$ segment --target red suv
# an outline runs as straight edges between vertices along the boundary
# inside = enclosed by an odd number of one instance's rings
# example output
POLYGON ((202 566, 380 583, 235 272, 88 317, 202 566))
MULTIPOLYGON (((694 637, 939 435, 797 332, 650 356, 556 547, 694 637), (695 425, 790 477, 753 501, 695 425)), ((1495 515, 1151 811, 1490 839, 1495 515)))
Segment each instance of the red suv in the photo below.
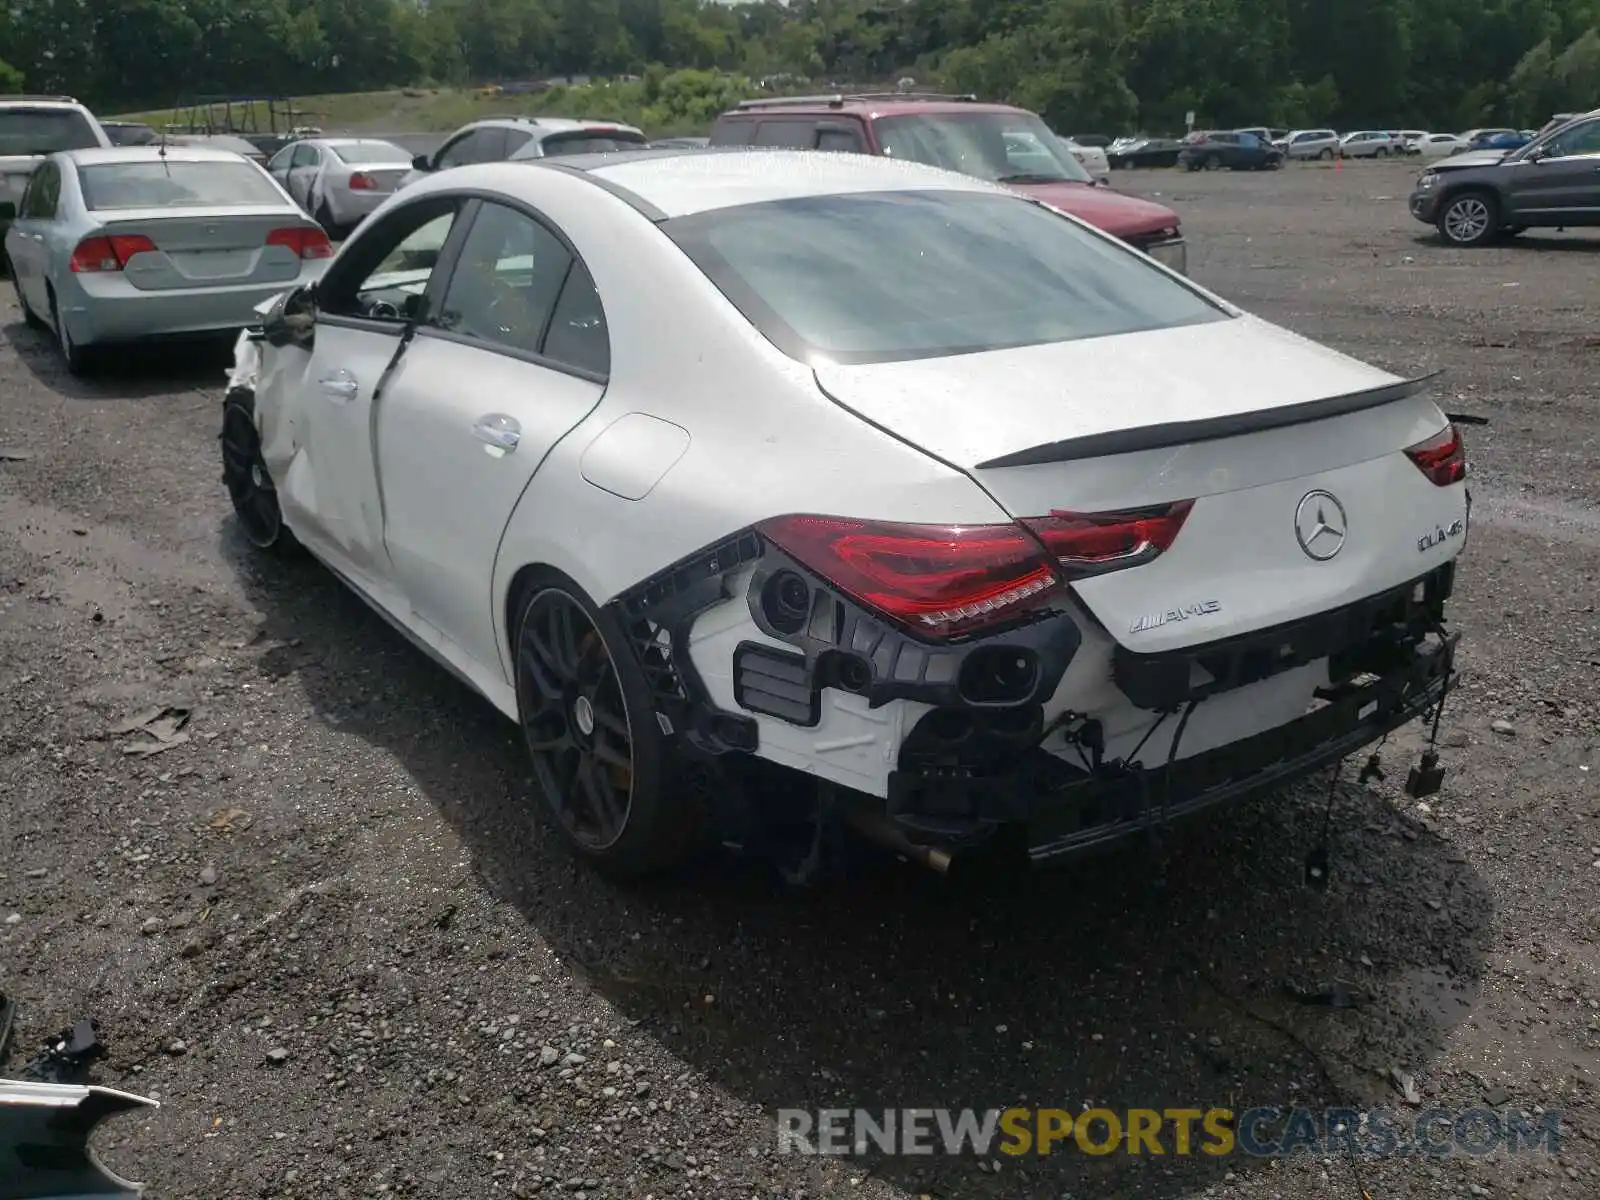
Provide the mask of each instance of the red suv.
POLYGON ((1169 208, 1099 187, 1037 115, 1008 105, 981 103, 969 97, 899 93, 748 100, 718 118, 711 132, 711 145, 743 145, 853 152, 907 159, 1002 183, 1081 219, 1181 272, 1186 271, 1186 250, 1179 217, 1169 208))

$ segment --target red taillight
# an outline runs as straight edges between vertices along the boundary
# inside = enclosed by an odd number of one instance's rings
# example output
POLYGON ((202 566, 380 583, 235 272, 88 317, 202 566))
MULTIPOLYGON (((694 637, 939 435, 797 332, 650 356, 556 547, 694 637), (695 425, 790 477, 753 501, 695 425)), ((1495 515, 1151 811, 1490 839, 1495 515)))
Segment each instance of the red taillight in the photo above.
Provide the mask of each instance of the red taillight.
POLYGON ((846 593, 925 636, 948 637, 1024 615, 1061 586, 1039 544, 1018 525, 953 526, 881 523, 826 516, 790 515, 763 522, 757 529, 781 549, 846 593))
POLYGON ((1463 440, 1456 425, 1452 423, 1438 434, 1405 450, 1406 455, 1433 484, 1443 487, 1462 481, 1467 476, 1467 465, 1463 440))
POLYGON ((158 249, 148 237, 141 235, 110 235, 87 238, 77 245, 70 260, 70 269, 75 273, 121 272, 134 255, 158 249))
POLYGON ((267 235, 266 244, 270 246, 282 246, 291 249, 300 259, 320 259, 332 257, 333 249, 327 234, 319 228, 298 226, 273 230, 267 235))
POLYGON ((1049 517, 1029 519, 1023 522, 1042 542, 1069 581, 1149 562, 1171 546, 1193 507, 1193 501, 1186 500, 1165 505, 1134 510, 1094 513, 1053 511, 1049 517))
POLYGON ((348 187, 352 190, 374 190, 377 185, 373 177, 365 172, 354 172, 348 180, 348 187))

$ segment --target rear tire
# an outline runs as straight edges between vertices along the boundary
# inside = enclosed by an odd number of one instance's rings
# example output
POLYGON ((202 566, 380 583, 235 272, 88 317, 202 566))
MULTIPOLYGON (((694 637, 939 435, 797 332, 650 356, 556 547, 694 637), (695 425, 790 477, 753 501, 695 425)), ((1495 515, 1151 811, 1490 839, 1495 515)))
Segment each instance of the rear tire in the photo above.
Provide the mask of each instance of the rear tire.
POLYGON ((1332 148, 1325 148, 1316 156, 1322 160, 1331 161, 1335 156, 1334 152, 1332 148))
POLYGON ((254 421, 254 395, 248 389, 236 388, 229 392, 224 402, 222 427, 220 435, 224 482, 242 529, 253 547, 262 552, 280 556, 293 555, 301 546, 283 521, 275 487, 261 454, 259 433, 254 421))
POLYGON ((343 241, 343 232, 334 219, 325 201, 320 201, 313 217, 323 229, 331 241, 343 241))
POLYGON ((1222 164, 1220 158, 1214 155, 1206 158, 1203 163, 1203 169, 1209 171, 1214 171, 1220 168, 1222 164))
POLYGON ((636 878, 667 870, 683 860, 699 829, 699 811, 680 782, 674 745, 657 722, 648 684, 626 633, 609 611, 597 607, 576 583, 562 573, 543 567, 526 582, 515 602, 511 625, 519 718, 547 812, 572 851, 602 871, 618 878, 636 878))
POLYGON ((1469 189, 1450 197, 1439 212, 1436 223, 1440 235, 1447 244, 1460 247, 1474 247, 1484 245, 1495 238, 1500 228, 1497 200, 1492 193, 1479 189, 1469 189))
POLYGON ((96 361, 92 348, 80 345, 74 342, 66 325, 60 314, 55 294, 52 289, 49 294, 50 302, 50 322, 54 330, 57 345, 67 372, 74 377, 83 377, 91 372, 96 361))

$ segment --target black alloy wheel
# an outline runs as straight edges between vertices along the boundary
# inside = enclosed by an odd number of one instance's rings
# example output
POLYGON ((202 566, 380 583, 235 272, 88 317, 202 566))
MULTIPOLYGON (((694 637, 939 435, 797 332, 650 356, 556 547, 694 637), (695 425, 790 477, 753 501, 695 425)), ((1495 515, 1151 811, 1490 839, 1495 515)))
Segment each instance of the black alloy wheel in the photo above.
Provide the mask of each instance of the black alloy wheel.
POLYGON ((231 396, 226 400, 220 437, 224 484, 247 539, 259 550, 282 553, 293 549, 296 544, 291 531, 284 525, 275 487, 261 453, 260 437, 253 418, 253 397, 246 393, 231 396))
POLYGON ((553 571, 541 571, 527 588, 513 624, 518 708, 538 787, 560 832, 579 854, 615 876, 634 877, 662 870, 680 861, 699 823, 683 792, 673 786, 672 745, 655 717, 645 677, 619 625, 607 614, 593 605, 575 583, 553 571))
POLYGON ((583 848, 600 854, 615 844, 626 829, 632 797, 633 773, 632 734, 618 676, 611 655, 582 605, 565 592, 550 587, 535 595, 523 620, 517 665, 530 701, 523 716, 523 726, 539 782, 561 827, 583 848))

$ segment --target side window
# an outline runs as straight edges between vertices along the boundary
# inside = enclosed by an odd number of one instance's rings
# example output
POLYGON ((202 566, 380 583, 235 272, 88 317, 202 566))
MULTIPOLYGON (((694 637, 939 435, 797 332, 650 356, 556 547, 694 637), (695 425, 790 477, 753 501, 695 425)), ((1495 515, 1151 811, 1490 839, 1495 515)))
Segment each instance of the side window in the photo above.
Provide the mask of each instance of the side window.
POLYGON ((1552 157, 1562 157, 1600 153, 1600 121, 1591 121, 1567 130, 1558 137, 1550 140, 1547 144, 1547 150, 1552 157))
POLYGON ((712 131, 711 143, 721 145, 747 145, 752 143, 756 130, 756 123, 750 120, 738 119, 725 119, 717 122, 712 131))
POLYGON ((504 135, 505 140, 500 152, 496 157, 504 159, 508 159, 522 149, 532 136, 529 131, 521 129, 507 129, 502 131, 504 135))
POLYGON ((292 168, 314 167, 318 161, 318 154, 316 148, 306 143, 301 143, 295 146, 292 160, 290 164, 292 168))
POLYGON ((508 130, 500 127, 486 127, 477 131, 469 162, 474 163, 481 163, 501 161, 507 157, 506 148, 508 130))
POLYGON ((46 162, 36 169, 24 200, 21 215, 28 219, 39 220, 51 220, 55 218, 59 199, 60 183, 60 170, 56 163, 46 162))
POLYGON ((800 148, 809 148, 813 146, 816 132, 816 121, 803 120, 765 120, 759 123, 753 144, 761 146, 800 148))
POLYGON ((455 200, 436 197, 400 210, 387 217, 382 224, 359 236, 318 285, 318 307, 322 313, 388 322, 398 325, 418 314, 442 248, 459 214, 455 200))
POLYGON ((820 126, 816 135, 816 146, 817 150, 851 153, 864 153, 864 147, 860 135, 853 129, 847 126, 820 126))
POLYGON ((498 204, 483 204, 463 244, 435 323, 439 328, 522 353, 539 354, 555 304, 573 259, 561 242, 543 225, 524 214, 498 204))
POLYGON ((287 169, 291 165, 293 156, 298 147, 294 146, 288 146, 277 152, 268 162, 267 169, 274 171, 287 169))
POLYGON ((600 299, 590 274, 581 262, 574 261, 560 295, 549 328, 543 351, 544 356, 562 364, 604 377, 609 374, 610 361, 608 332, 600 299))
POLYGON ((435 159, 435 169, 442 170, 478 161, 474 156, 477 142, 485 131, 481 129, 475 129, 459 137, 445 146, 435 159))

